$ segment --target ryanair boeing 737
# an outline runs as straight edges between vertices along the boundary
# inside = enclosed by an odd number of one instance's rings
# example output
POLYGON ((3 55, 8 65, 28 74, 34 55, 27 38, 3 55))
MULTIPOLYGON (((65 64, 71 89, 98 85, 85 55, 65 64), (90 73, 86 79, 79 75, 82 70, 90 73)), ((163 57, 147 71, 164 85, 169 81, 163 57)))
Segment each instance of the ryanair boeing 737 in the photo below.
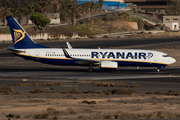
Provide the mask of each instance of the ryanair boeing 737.
POLYGON ((165 66, 172 64, 176 61, 175 59, 162 52, 150 50, 126 49, 75 49, 68 43, 67 42, 68 49, 62 48, 51 48, 44 46, 38 44, 33 41, 26 32, 18 23, 13 17, 7 17, 8 23, 11 33, 13 41, 14 47, 8 47, 9 50, 13 51, 14 54, 29 60, 37 61, 48 64, 60 65, 64 65, 89 66, 88 71, 93 71, 93 67, 97 66, 101 68, 102 69, 117 69, 119 65, 120 66, 134 66, 138 67, 142 66, 149 67, 157 67, 157 72, 161 68, 165 68, 165 66))

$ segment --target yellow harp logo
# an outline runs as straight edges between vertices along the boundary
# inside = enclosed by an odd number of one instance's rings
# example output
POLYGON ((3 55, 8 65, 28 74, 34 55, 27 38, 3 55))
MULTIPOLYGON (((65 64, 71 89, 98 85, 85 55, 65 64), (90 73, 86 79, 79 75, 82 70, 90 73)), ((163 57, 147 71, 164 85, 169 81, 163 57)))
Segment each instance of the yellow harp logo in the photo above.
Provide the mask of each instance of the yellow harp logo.
POLYGON ((15 44, 20 41, 25 37, 25 32, 21 31, 23 30, 18 30, 14 29, 14 44, 15 44))

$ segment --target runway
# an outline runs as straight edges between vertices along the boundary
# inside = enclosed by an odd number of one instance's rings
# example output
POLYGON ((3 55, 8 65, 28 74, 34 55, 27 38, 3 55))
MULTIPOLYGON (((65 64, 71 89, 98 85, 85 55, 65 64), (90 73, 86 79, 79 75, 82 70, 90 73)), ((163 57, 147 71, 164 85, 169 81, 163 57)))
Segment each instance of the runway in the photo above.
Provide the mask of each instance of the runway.
MULTIPOLYGON (((12 46, 11 43, 1 43, 0 46, 2 48, 0 51, 0 86, 7 85, 11 85, 17 83, 30 83, 41 82, 54 81, 67 82, 71 85, 74 85, 73 81, 103 81, 116 82, 128 84, 139 84, 142 86, 139 88, 132 88, 139 92, 155 91, 153 92, 161 91, 176 90, 180 91, 180 67, 168 67, 164 69, 163 68, 160 72, 156 72, 156 68, 141 68, 137 69, 136 67, 121 67, 116 71, 102 71, 98 68, 95 68, 94 72, 91 73, 87 72, 87 67, 57 66, 43 64, 36 62, 31 61, 27 61, 21 58, 14 56, 10 51, 2 49, 6 46, 12 46), (28 81, 22 81, 26 79, 28 81)), ((76 47, 87 48, 94 48, 98 47, 107 48, 138 48, 139 44, 143 49, 155 49, 161 47, 168 44, 170 46, 176 45, 180 45, 179 38, 174 39, 159 39, 155 40, 153 39, 119 40, 115 40, 107 41, 109 40, 89 41, 72 41, 72 46, 76 47)), ((111 89, 108 87, 98 87, 94 85, 90 84, 91 85, 77 85, 76 87, 80 90, 85 91, 90 90, 94 90, 111 89)), ((39 42, 41 44, 52 47, 57 47, 66 46, 64 42, 60 41, 58 42, 39 42)), ((29 90, 35 89, 33 87, 19 87, 13 86, 14 89, 29 90)), ((69 89, 69 87, 57 87, 56 90, 64 90, 69 89)))

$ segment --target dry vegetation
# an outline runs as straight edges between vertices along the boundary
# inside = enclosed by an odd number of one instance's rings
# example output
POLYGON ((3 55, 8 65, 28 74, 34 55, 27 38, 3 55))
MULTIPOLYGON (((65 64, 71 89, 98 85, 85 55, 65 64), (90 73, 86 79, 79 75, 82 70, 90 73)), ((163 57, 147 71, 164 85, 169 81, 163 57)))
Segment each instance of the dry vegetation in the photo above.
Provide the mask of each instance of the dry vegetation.
POLYGON ((133 87, 140 87, 140 85, 138 84, 132 84, 128 85, 124 83, 116 82, 111 82, 101 81, 97 81, 85 82, 73 81, 74 83, 83 84, 93 84, 97 86, 111 87, 130 87, 128 88, 133 87))
POLYGON ((45 89, 35 89, 34 92, 30 91, 18 91, 14 90, 9 87, 2 87, 0 90, 0 108, 1 106, 0 113, 0 120, 6 120, 7 118, 11 119, 20 119, 24 120, 41 119, 55 120, 60 119, 145 119, 168 118, 180 118, 180 91, 176 91, 170 90, 166 92, 162 92, 160 91, 154 92, 138 93, 134 90, 125 88, 113 89, 98 91, 92 91, 94 90, 83 92, 77 89, 73 88, 68 91, 48 91, 45 89))

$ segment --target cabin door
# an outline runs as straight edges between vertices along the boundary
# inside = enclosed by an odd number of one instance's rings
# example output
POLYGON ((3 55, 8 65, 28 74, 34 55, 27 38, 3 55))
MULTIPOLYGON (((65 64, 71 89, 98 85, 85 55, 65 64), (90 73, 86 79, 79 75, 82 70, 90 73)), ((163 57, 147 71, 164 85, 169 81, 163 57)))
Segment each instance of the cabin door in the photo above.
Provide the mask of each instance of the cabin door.
POLYGON ((158 54, 154 54, 154 61, 157 61, 158 59, 158 54))

